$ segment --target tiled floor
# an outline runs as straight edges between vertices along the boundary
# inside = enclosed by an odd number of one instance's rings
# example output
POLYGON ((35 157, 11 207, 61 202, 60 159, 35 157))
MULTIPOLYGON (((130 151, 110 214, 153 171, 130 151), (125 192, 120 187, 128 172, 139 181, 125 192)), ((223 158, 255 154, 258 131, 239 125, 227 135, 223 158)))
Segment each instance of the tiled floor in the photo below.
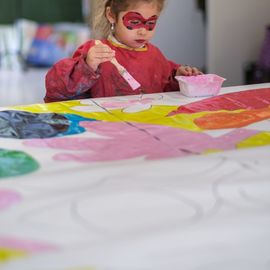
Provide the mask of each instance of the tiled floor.
POLYGON ((2 107, 16 105, 21 105, 37 103, 43 103, 43 98, 45 94, 45 75, 48 69, 30 69, 26 71, 20 71, 0 70, 0 106, 2 107))

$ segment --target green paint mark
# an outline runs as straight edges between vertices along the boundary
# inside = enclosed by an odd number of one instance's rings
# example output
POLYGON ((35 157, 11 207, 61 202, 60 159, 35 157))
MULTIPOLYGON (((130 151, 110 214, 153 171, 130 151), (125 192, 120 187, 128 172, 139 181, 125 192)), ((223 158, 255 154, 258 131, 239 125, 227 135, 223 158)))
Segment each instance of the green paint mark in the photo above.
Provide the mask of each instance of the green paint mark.
POLYGON ((0 149, 0 178, 15 176, 26 174, 35 171, 39 168, 39 164, 30 156, 23 152, 10 150, 0 149))

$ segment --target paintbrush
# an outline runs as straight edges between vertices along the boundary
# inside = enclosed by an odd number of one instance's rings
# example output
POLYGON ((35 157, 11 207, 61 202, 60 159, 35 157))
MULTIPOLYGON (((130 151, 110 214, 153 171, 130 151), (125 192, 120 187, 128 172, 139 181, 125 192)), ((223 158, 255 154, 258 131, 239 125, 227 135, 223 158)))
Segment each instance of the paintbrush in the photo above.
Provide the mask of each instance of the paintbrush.
MULTIPOLYGON (((119 63, 115 57, 110 61, 114 66, 115 66, 120 74, 127 82, 133 90, 135 90, 139 88, 141 86, 139 82, 135 80, 135 78, 128 72, 126 68, 119 63)), ((101 44, 101 41, 96 39, 95 44, 101 44)))

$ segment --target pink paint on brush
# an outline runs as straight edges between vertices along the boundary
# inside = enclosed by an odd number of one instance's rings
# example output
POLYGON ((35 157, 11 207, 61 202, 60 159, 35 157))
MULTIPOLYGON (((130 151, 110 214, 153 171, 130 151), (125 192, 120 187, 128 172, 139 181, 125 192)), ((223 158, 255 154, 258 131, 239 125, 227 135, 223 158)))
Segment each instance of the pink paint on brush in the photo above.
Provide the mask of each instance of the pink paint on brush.
POLYGON ((118 70, 122 77, 123 77, 133 90, 135 90, 139 88, 141 86, 139 82, 137 82, 133 76, 127 71, 125 67, 124 67, 118 62, 116 58, 115 58, 111 60, 111 62, 118 70))
POLYGON ((222 85, 222 84, 226 79, 214 74, 202 74, 204 75, 190 76, 176 76, 175 78, 178 80, 181 93, 186 96, 189 97, 197 97, 214 96, 218 94, 222 85))

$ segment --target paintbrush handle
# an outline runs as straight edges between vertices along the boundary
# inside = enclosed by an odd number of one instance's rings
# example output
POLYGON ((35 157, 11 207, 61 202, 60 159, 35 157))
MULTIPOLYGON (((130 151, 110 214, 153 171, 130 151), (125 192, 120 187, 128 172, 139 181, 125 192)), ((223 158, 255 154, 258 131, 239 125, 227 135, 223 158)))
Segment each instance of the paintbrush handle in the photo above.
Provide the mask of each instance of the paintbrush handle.
MULTIPOLYGON (((127 71, 125 67, 124 67, 118 62, 116 58, 113 58, 111 61, 111 62, 117 69, 120 74, 128 83, 133 90, 135 90, 139 88, 141 86, 139 82, 135 80, 133 76, 127 71)), ((101 44, 101 41, 96 39, 95 44, 101 44)))

